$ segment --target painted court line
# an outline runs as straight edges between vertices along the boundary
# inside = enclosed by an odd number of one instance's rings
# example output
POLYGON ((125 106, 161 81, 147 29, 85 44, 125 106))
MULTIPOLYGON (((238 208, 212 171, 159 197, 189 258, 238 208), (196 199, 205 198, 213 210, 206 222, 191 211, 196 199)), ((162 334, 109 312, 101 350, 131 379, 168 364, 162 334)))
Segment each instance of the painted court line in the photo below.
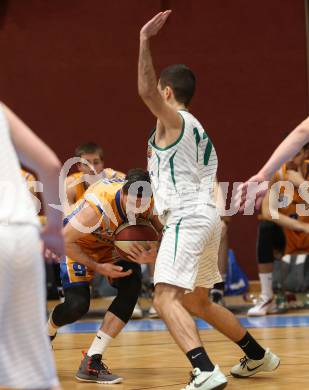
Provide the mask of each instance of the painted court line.
MULTIPOLYGON (((309 316, 266 316, 264 317, 250 317, 240 318, 240 322, 247 328, 274 328, 297 327, 309 327, 309 316)), ((166 331, 167 329, 164 323, 159 319, 154 320, 148 319, 141 320, 132 320, 125 326, 124 330, 125 332, 136 331, 144 332, 159 331, 166 331)), ((59 329, 59 333, 95 333, 99 328, 102 321, 94 321, 92 322, 77 322, 73 324, 67 325, 59 329)), ((200 330, 204 330, 211 329, 211 326, 201 320, 196 320, 196 324, 200 330)))

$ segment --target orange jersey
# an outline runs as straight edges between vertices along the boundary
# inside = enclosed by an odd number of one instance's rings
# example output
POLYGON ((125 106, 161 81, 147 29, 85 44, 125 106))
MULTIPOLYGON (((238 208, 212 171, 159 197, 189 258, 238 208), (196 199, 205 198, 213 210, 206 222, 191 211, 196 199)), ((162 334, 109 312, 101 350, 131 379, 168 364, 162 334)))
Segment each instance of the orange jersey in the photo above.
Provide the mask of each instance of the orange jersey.
MULTIPOLYGON (((117 259, 113 244, 113 235, 116 229, 122 224, 128 220, 125 212, 122 207, 120 199, 121 189, 124 185, 124 181, 119 182, 119 179, 110 180, 102 179, 89 187, 82 198, 75 206, 73 210, 65 219, 65 224, 87 203, 94 209, 100 218, 100 224, 94 232, 85 235, 77 241, 77 242, 85 252, 95 260, 99 262, 107 262, 117 259)), ((149 208, 139 217, 146 220, 152 219, 153 211, 153 200, 151 200, 149 208)))
MULTIPOLYGON (((292 202, 285 207, 279 209, 281 213, 290 217, 300 220, 300 221, 309 223, 309 216, 302 216, 298 215, 296 208, 297 205, 301 204, 308 205, 300 196, 297 189, 294 190, 293 198, 292 202)), ((276 173, 274 177, 276 181, 284 181, 288 180, 287 177, 287 167, 284 163, 283 166, 276 173)), ((303 176, 305 181, 309 179, 309 160, 305 160, 303 164, 302 171, 303 176)), ((280 192, 280 200, 284 202, 283 193, 283 187, 280 192)))
MULTIPOLYGON (((70 187, 75 187, 75 191, 76 197, 75 201, 81 200, 89 185, 84 179, 84 173, 80 172, 78 172, 68 176, 74 178, 74 180, 70 185, 70 187)), ((125 178, 125 174, 119 171, 116 171, 111 168, 105 168, 102 173, 102 178, 105 179, 123 179, 125 178)))
MULTIPOLYGON (((300 231, 296 231, 286 228, 282 228, 285 234, 286 240, 285 254, 291 254, 299 252, 304 253, 309 253, 309 236, 307 233, 300 231)), ((286 207, 280 209, 280 212, 288 216, 299 220, 303 222, 309 223, 309 216, 302 216, 298 215, 296 208, 297 204, 307 204, 299 195, 297 189, 295 189, 292 202, 286 207)), ((287 180, 287 168, 285 163, 275 175, 275 181, 283 181, 287 180)), ((304 180, 308 180, 309 176, 309 161, 305 160, 303 164, 302 171, 304 180)), ((283 196, 283 188, 281 191, 282 201, 284 201, 283 196)))

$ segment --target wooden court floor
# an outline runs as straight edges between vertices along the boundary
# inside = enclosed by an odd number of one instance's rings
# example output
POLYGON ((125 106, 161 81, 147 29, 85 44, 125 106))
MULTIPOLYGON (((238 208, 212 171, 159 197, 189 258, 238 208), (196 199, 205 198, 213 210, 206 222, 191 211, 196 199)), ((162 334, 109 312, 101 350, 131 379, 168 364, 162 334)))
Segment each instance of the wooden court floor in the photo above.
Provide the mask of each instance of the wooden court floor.
MULTIPOLYGON (((102 388, 108 390, 140 390, 144 389, 167 390, 179 390, 183 388, 188 380, 190 368, 186 359, 175 344, 167 331, 156 331, 144 332, 125 332, 119 335, 108 348, 105 356, 106 362, 113 372, 124 377, 124 383, 113 385, 103 385, 77 382, 74 377, 82 356, 81 351, 88 348, 93 338, 94 334, 59 334, 53 344, 58 373, 62 386, 64 390, 75 389, 92 390, 102 388)), ((229 370, 243 355, 241 350, 219 333, 213 330, 205 330, 201 331, 202 340, 209 354, 214 362, 219 364, 222 370, 228 377, 228 389, 233 390, 286 390, 296 389, 309 390, 309 328, 305 327, 292 328, 288 326, 284 328, 269 328, 251 329, 250 332, 267 347, 280 356, 282 365, 274 372, 269 374, 260 374, 250 379, 235 379, 229 375, 229 370)), ((309 315, 309 311, 302 311, 302 315, 309 315)))

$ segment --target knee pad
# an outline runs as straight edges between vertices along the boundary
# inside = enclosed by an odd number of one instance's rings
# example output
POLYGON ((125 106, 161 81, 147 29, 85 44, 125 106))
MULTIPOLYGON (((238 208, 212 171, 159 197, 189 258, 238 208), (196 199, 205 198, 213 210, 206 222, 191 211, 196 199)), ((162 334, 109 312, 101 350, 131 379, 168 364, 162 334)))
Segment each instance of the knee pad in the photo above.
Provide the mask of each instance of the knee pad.
POLYGON ((110 306, 108 310, 120 319, 125 323, 129 321, 131 317, 141 291, 142 281, 141 267, 137 264, 130 265, 133 263, 123 262, 119 262, 116 264, 124 267, 124 270, 133 269, 132 274, 126 277, 114 280, 113 286, 117 287, 118 292, 116 297, 110 306), (125 265, 122 263, 128 263, 125 265))
POLYGON ((283 230, 280 226, 273 222, 269 221, 262 221, 259 225, 257 245, 257 259, 259 264, 272 263, 275 259, 274 252, 284 253, 286 242, 285 236, 283 230))
POLYGON ((65 301, 54 308, 52 315, 52 320, 56 326, 61 326, 72 323, 80 319, 84 315, 88 312, 90 304, 90 295, 89 286, 74 286, 64 290, 65 301))

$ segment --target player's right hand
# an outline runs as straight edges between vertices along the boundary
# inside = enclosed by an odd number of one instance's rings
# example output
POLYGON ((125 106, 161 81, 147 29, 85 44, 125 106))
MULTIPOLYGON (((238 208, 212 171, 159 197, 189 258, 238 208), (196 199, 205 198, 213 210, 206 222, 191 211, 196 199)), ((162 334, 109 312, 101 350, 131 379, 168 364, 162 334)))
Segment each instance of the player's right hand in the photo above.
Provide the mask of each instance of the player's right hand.
POLYGON ((167 10, 167 11, 159 13, 143 26, 140 32, 140 37, 146 39, 148 39, 156 35, 163 26, 165 23, 168 17, 172 11, 171 10, 167 10))
POLYGON ((123 267, 116 265, 112 263, 102 263, 96 265, 95 271, 100 274, 114 279, 116 278, 120 278, 129 276, 133 271, 130 269, 126 271, 123 271, 123 267))

